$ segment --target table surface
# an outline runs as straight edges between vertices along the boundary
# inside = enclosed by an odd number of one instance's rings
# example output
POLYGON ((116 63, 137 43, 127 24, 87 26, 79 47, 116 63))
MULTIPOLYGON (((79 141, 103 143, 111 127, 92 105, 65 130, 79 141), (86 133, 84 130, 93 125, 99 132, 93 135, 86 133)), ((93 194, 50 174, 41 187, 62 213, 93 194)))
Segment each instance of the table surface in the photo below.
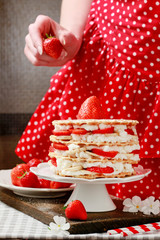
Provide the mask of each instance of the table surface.
MULTIPOLYGON (((35 239, 60 239, 56 236, 52 234, 48 228, 48 225, 46 225, 35 219, 13 208, 12 208, 0 201, 0 238, 3 239, 35 239)), ((71 235, 70 234, 69 239, 160 239, 160 231, 155 232, 157 233, 147 234, 142 234, 144 235, 139 234, 135 236, 124 238, 120 236, 107 236, 106 233, 101 234, 97 234, 79 235, 71 235)), ((67 239, 62 237, 61 237, 61 239, 67 239)))

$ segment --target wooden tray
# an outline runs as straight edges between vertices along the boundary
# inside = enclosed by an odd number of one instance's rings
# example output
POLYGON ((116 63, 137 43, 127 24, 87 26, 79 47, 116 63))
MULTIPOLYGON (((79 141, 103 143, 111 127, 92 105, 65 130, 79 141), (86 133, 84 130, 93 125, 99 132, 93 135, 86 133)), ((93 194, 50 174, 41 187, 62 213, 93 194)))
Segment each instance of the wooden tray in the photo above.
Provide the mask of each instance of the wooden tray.
MULTIPOLYGON (((88 213, 88 217, 87 221, 71 221, 67 220, 71 224, 70 233, 75 234, 100 233, 105 232, 109 229, 111 229, 130 226, 160 221, 160 215, 155 216, 153 215, 144 215, 141 213, 124 213, 122 210, 123 206, 121 200, 114 200, 115 205, 118 206, 116 210, 108 212, 94 213, 88 213)), ((15 195, 11 190, 2 189, 0 193, 0 200, 12 207, 48 225, 51 222, 53 222, 53 216, 58 215, 65 216, 63 207, 66 201, 68 200, 70 193, 67 193, 64 197, 60 198, 52 199, 39 199, 27 197, 23 197, 15 195)))

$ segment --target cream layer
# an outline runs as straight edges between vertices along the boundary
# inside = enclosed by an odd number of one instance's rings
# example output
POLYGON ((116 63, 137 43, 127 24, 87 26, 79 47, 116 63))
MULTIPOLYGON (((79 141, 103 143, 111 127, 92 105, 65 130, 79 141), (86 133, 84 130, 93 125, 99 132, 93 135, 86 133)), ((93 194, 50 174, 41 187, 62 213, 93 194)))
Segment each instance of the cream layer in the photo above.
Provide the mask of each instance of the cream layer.
POLYGON ((98 162, 94 162, 90 163, 83 161, 79 162, 69 161, 71 160, 66 160, 59 158, 57 158, 57 167, 56 169, 59 173, 60 171, 62 175, 66 175, 71 176, 77 175, 96 174, 96 173, 89 171, 86 170, 86 168, 95 167, 99 167, 104 168, 109 167, 113 168, 113 172, 111 173, 107 173, 105 174, 106 176, 123 173, 129 173, 133 174, 134 172, 134 168, 133 170, 132 164, 119 162, 114 163, 110 162, 102 163, 98 162), (77 168, 77 170, 73 170, 76 168, 77 168))

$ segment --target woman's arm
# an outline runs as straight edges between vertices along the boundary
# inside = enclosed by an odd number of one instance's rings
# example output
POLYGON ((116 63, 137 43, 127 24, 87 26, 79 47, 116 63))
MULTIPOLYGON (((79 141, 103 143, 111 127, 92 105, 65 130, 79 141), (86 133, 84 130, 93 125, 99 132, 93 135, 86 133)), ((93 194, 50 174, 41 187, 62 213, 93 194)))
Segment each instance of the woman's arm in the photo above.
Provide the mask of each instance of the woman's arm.
POLYGON ((29 32, 25 38, 26 42, 24 52, 26 56, 31 63, 36 66, 59 66, 63 65, 73 58, 77 53, 81 45, 83 32, 86 22, 92 0, 63 0, 61 10, 60 25, 48 16, 40 15, 36 18, 35 22, 29 25, 29 32), (43 49, 43 38, 45 37, 46 33, 50 34, 54 34, 56 38, 58 38, 63 46, 63 50, 61 56, 57 59, 52 58, 45 53, 43 49))
POLYGON ((81 39, 86 22, 87 18, 90 8, 91 2, 94 0, 64 0, 62 1, 61 10, 60 25, 71 32, 79 39, 81 39))

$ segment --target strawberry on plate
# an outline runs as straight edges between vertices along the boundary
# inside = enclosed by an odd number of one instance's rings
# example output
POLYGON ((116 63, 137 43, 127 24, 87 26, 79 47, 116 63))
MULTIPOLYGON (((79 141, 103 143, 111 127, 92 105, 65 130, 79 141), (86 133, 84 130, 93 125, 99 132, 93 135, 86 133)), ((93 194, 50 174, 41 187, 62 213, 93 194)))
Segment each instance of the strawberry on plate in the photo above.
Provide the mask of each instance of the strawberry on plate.
POLYGON ((51 181, 50 180, 42 179, 39 178, 40 188, 50 188, 50 183, 51 181))
POLYGON ((67 183, 59 182, 51 181, 50 184, 50 188, 53 189, 65 188, 69 188, 72 184, 73 183, 67 183))
POLYGON ((36 188, 40 188, 40 185, 38 177, 33 173, 29 171, 28 173, 27 171, 23 174, 24 175, 20 177, 20 183, 22 187, 36 188))
POLYGON ((103 110, 99 99, 95 96, 90 96, 92 97, 87 98, 82 104, 78 113, 77 118, 78 119, 104 119, 105 117, 104 111, 103 110))
POLYGON ((71 202, 70 202, 66 208, 65 210, 65 214, 68 219, 81 220, 87 220, 87 213, 85 208, 83 204, 80 200, 75 200, 71 202))
POLYGON ((46 34, 47 38, 45 40, 44 38, 43 46, 44 50, 46 53, 48 55, 56 59, 60 56, 62 51, 63 47, 59 40, 56 37, 52 36, 48 36, 48 34, 46 34))
POLYGON ((21 186, 20 181, 20 177, 22 177, 26 171, 29 171, 29 166, 27 164, 23 163, 21 164, 19 164, 12 169, 11 172, 11 180, 13 185, 17 186, 21 186))

